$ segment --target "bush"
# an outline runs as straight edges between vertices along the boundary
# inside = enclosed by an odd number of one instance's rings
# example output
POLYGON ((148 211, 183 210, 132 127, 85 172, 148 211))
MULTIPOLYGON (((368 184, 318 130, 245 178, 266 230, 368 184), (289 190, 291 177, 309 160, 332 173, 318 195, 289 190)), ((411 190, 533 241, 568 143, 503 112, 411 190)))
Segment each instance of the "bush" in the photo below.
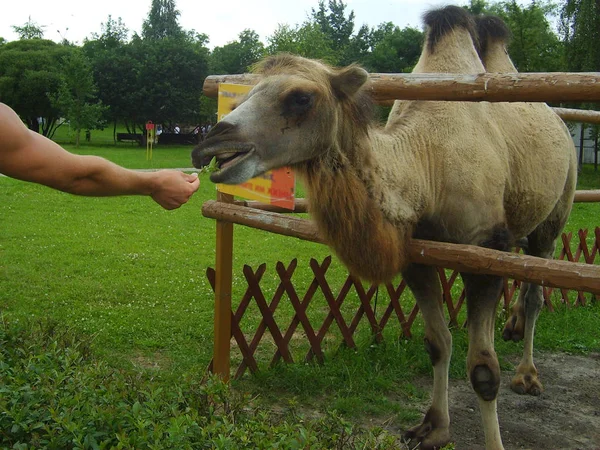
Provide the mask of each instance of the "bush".
POLYGON ((41 448, 60 449, 182 449, 195 448, 238 449, 371 448, 376 449, 399 448, 396 439, 379 429, 367 431, 351 425, 333 411, 320 418, 305 418, 291 405, 280 413, 261 411, 250 400, 214 377, 201 384, 191 377, 182 377, 181 383, 167 385, 142 373, 114 369, 92 356, 89 339, 57 326, 54 322, 40 321, 23 325, 6 323, 3 319, 0 328, 0 447, 19 449, 41 448))

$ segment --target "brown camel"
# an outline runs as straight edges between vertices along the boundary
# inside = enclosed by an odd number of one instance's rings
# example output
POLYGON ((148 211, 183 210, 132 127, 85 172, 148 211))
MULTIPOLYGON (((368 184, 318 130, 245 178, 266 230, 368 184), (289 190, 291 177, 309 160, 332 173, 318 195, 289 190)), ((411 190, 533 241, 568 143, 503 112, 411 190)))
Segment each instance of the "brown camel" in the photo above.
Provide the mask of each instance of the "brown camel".
MULTIPOLYGON (((191 154, 195 167, 216 155, 221 169, 211 175, 211 181, 236 184, 280 166, 292 166, 306 186, 309 210, 323 237, 353 274, 372 282, 387 282, 400 271, 415 296, 425 322, 425 345, 433 365, 434 377, 432 403, 421 424, 409 430, 406 436, 420 442, 422 449, 442 446, 450 441, 448 403, 448 370, 451 353, 451 338, 442 307, 442 294, 435 268, 410 264, 405 251, 411 237, 477 245, 507 251, 516 239, 528 238, 531 254, 548 256, 569 214, 576 181, 575 149, 565 125, 549 108, 528 104, 507 104, 419 101, 397 101, 384 128, 370 121, 370 101, 363 88, 369 75, 357 65, 336 69, 317 61, 289 55, 278 55, 264 59, 256 68, 263 77, 233 112, 223 119, 191 154)), ((496 410, 496 398, 500 381, 500 369, 494 349, 495 313, 502 285, 500 277, 462 273, 467 299, 469 342, 467 373, 479 401, 487 449, 503 449, 496 410)), ((486 71, 476 49, 477 32, 473 18, 462 8, 448 7, 426 13, 427 38, 415 72, 480 73, 486 71)), ((517 313, 506 333, 531 335, 539 301, 539 286, 529 286, 520 300, 524 313, 517 313)), ((529 360, 519 366, 525 390, 536 391, 527 384, 535 379, 533 363, 529 360)), ((491 64, 496 42, 491 38, 487 52, 491 64)))

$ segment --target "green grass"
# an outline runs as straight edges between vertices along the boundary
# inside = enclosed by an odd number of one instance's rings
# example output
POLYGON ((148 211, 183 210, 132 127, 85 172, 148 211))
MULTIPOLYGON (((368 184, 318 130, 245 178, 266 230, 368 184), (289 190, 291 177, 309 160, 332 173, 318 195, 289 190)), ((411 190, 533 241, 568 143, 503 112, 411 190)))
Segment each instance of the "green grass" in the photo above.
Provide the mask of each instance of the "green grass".
MULTIPOLYGON (((200 210, 203 201, 215 198, 215 186, 202 174, 200 191, 186 205, 176 211, 165 211, 146 197, 98 198, 77 197, 0 176, 0 309, 5 319, 18 327, 40 318, 52 320, 90 339, 90 350, 111 369, 146 374, 165 391, 182 378, 201 380, 212 354, 214 296, 205 275, 206 268, 215 264, 215 222, 202 217, 200 210)), ((326 365, 307 364, 281 365, 233 384, 239 390, 260 396, 257 402, 280 405, 297 402, 309 410, 324 411, 332 408, 357 421, 364 415, 395 417, 401 424, 416 421, 419 407, 428 394, 414 385, 414 377, 429 376, 432 367, 422 345, 422 323, 417 319, 412 340, 398 339, 399 327, 386 329, 385 342, 374 346, 364 320, 357 336, 359 350, 339 349, 339 338, 328 341, 326 365)), ((241 269, 245 263, 256 269, 263 261, 269 265, 261 285, 269 301, 276 287, 274 264, 279 259, 286 264, 295 257, 300 261, 293 282, 301 296, 313 278, 307 264, 312 256, 320 262, 330 253, 326 247, 239 226, 235 228, 234 267, 234 299, 239 299, 246 288, 241 269)), ((600 351, 600 328, 596 325, 600 307, 598 303, 582 308, 559 308, 558 312, 541 314, 536 341, 537 350, 584 352, 600 351)), ((98 154, 130 168, 189 167, 190 148, 155 148, 153 162, 145 160, 145 149, 136 148, 82 146, 73 152, 98 154)), ((576 204, 566 228, 571 231, 597 226, 600 204, 576 204)), ((467 338, 464 330, 455 330, 451 377, 464 377, 467 338)), ((498 337, 504 320, 498 320, 497 348, 504 368, 509 368, 505 357, 522 352, 520 344, 505 343, 498 337)), ((327 277, 336 293, 347 273, 335 258, 327 277)), ((600 189, 600 174, 585 166, 579 188, 600 189)), ((243 330, 253 333, 260 315, 254 304, 242 324, 243 330)), ((323 319, 326 304, 322 296, 316 296, 309 311, 312 317, 323 319)), ((268 344, 257 353, 264 368, 274 349, 268 344)), ((292 314, 284 296, 276 317, 278 321, 292 314)), ((307 347, 300 339, 294 358, 300 361, 307 347)), ((356 309, 356 299, 349 298, 346 313, 356 309)))
POLYGON ((125 167, 137 169, 178 168, 192 168, 190 153, 191 155, 192 146, 154 146, 151 160, 147 159, 145 147, 123 145, 111 146, 82 145, 78 148, 71 144, 67 144, 62 146, 71 152, 79 154, 92 154, 103 157, 125 167))
POLYGON ((24 327, 1 321, 0 326, 0 441, 2 448, 24 449, 35 448, 66 449, 189 449, 196 448, 241 449, 360 448, 387 449, 398 448, 397 439, 379 429, 366 430, 349 423, 333 411, 317 418, 305 417, 291 403, 276 413, 262 410, 246 395, 231 390, 219 380, 209 378, 202 384, 192 377, 182 376, 168 385, 159 379, 140 372, 117 370, 104 361, 94 358, 89 346, 89 339, 51 321, 36 321, 24 327))
MULTIPOLYGON (((80 137, 80 143, 84 145, 86 144, 96 146, 118 145, 131 148, 134 147, 138 147, 138 143, 119 143, 115 144, 113 136, 113 127, 112 124, 101 130, 91 130, 90 135, 90 141, 88 144, 85 140, 85 130, 82 131, 80 137)), ((59 127, 51 138, 62 145, 75 144, 75 133, 67 123, 59 127)), ((128 132, 124 125, 118 125, 116 131, 118 133, 126 133, 128 132)))

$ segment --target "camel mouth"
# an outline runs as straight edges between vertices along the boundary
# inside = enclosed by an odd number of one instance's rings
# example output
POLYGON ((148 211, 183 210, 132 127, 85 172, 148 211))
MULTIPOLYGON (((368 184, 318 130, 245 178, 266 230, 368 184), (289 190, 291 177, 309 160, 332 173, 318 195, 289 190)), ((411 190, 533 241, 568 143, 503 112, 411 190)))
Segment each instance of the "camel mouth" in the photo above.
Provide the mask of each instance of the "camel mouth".
POLYGON ((210 165, 210 180, 215 183, 237 184, 242 178, 241 173, 245 173, 249 169, 248 165, 253 166, 252 162, 256 155, 255 146, 252 144, 228 141, 215 144, 207 143, 199 146, 192 152, 192 159, 193 165, 197 168, 202 168, 210 165), (216 164, 210 164, 214 157, 216 164))
POLYGON ((229 151, 225 151, 215 155, 217 170, 211 173, 210 180, 217 183, 222 181, 228 178, 228 173, 236 170, 236 166, 244 164, 245 161, 253 156, 255 152, 254 147, 249 147, 241 150, 229 151))

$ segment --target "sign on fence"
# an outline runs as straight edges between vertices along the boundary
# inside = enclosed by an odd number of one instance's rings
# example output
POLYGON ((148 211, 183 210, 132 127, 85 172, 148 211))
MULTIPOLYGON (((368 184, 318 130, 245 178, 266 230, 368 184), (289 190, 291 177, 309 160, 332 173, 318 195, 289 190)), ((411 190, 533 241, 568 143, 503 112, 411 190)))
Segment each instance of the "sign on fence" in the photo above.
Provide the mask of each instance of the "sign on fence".
MULTIPOLYGON (((285 167, 275 170, 269 171, 258 177, 251 179, 244 183, 239 185, 232 185, 218 184, 217 189, 221 192, 281 207, 290 210, 294 210, 295 179, 294 175, 290 168, 285 167)), ((229 84, 220 84, 218 96, 218 119, 221 120, 233 109, 238 100, 249 92, 252 86, 229 84)))

